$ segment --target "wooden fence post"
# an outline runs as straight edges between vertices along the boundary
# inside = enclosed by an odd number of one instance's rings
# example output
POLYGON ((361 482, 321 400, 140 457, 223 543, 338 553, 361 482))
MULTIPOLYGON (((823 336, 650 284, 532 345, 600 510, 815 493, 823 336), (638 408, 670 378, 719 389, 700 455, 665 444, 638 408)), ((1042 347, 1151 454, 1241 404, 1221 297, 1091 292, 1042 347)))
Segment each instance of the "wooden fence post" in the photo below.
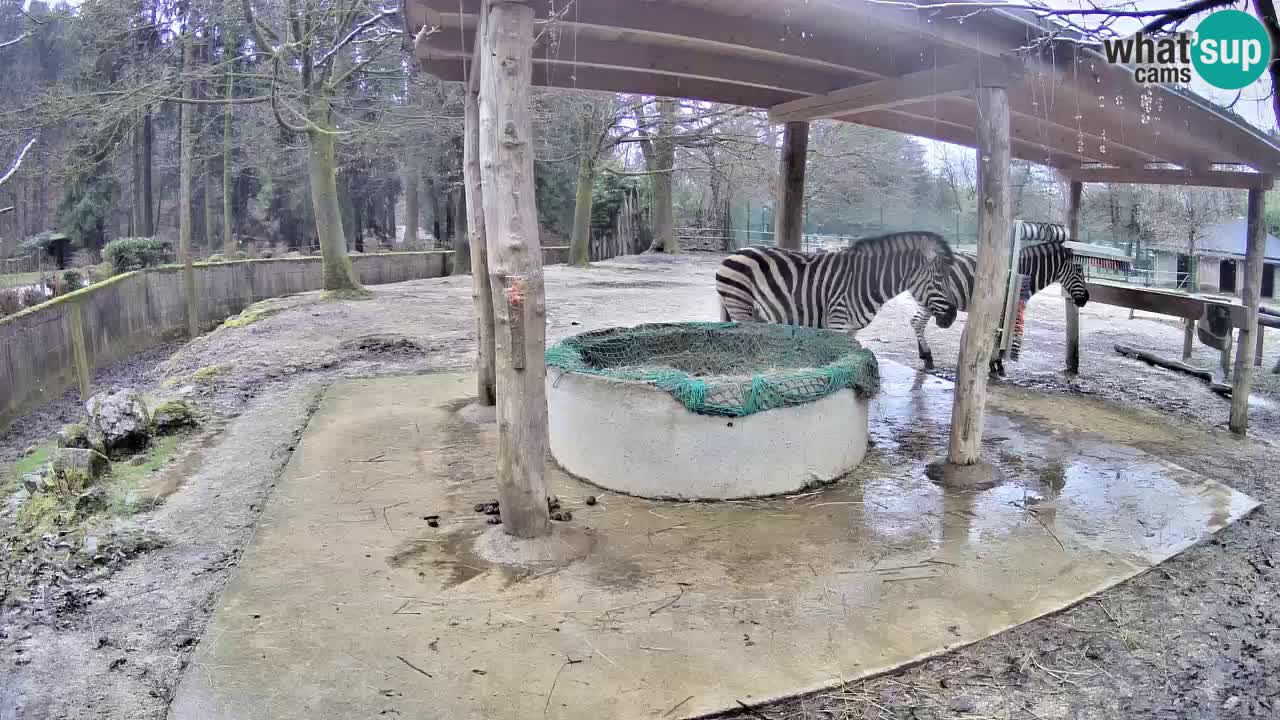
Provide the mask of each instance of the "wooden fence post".
POLYGON ((778 210, 775 216, 775 243, 777 247, 801 251, 802 241, 803 219, 809 126, 809 122, 787 122, 784 128, 779 175, 778 210))
POLYGON ((1239 330, 1239 335, 1232 386, 1231 408, 1229 425, 1232 432, 1243 436, 1247 432, 1249 395, 1252 377, 1255 333, 1259 333, 1258 312, 1260 301, 1265 242, 1267 236, 1264 219, 1265 209, 1265 191, 1259 188, 1248 190, 1247 239, 1246 262, 1241 297, 1245 310, 1245 323, 1239 330))
POLYGON ((989 362, 993 351, 994 337, 1005 295, 1009 258, 1011 211, 1009 177, 1010 147, 1010 114, 1006 87, 978 86, 975 97, 977 106, 977 144, 978 247, 973 295, 959 353, 947 464, 953 466, 979 465, 989 362))
POLYGON ((81 303, 88 300, 75 300, 70 304, 69 323, 68 331, 77 377, 81 403, 86 403, 91 396, 91 370, 88 359, 82 308, 81 303))
POLYGON ((1197 322, 1194 318, 1184 318, 1184 335, 1182 355, 1182 360, 1187 361, 1192 358, 1196 326, 1197 322))
MULTIPOLYGON (((1066 297, 1064 301, 1066 310, 1066 372, 1072 375, 1079 374, 1079 309, 1071 297, 1066 297)), ((1068 211, 1068 218, 1069 238, 1073 241, 1078 241, 1079 231, 1079 220, 1081 205, 1083 182, 1073 180, 1070 184, 1070 191, 1068 211)))
POLYGON ((494 310, 498 440, 497 474, 501 515, 505 532, 521 538, 534 538, 551 532, 544 475, 548 441, 545 384, 545 297, 535 198, 530 96, 534 10, 524 2, 499 1, 490 5, 482 39, 481 86, 478 113, 480 123, 479 146, 489 272, 494 310))

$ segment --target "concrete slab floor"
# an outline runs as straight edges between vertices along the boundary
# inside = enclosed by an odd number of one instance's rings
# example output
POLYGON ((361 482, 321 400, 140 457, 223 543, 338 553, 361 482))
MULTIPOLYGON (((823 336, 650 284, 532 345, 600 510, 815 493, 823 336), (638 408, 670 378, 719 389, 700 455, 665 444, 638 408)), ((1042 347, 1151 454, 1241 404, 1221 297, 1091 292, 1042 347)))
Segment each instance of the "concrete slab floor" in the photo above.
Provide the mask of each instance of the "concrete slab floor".
POLYGON ((871 410, 872 451, 855 473, 831 487, 787 498, 704 504, 661 503, 603 493, 549 467, 548 480, 574 519, 557 527, 569 558, 586 546, 586 557, 563 567, 521 568, 489 562, 496 532, 472 505, 493 499, 494 425, 463 409, 474 381, 462 374, 345 382, 331 388, 267 506, 257 535, 224 595, 171 707, 172 720, 229 720, 402 717, 456 719, 545 718, 688 718, 810 691, 881 672, 983 638, 1071 604, 1148 569, 1238 519, 1257 505, 1249 497, 1134 449, 1028 416, 988 415, 985 453, 1009 477, 1005 485, 979 492, 945 491, 926 480, 923 467, 945 450, 952 385, 883 360, 884 389, 871 410), (440 515, 439 529, 427 527, 427 515, 440 515))

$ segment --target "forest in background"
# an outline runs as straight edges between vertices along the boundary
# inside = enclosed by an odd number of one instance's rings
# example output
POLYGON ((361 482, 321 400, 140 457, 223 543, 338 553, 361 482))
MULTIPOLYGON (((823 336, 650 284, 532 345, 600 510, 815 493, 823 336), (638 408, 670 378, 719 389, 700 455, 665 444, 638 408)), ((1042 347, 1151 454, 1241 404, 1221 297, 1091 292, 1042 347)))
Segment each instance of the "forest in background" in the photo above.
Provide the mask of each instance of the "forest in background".
MULTIPOLYGON (((315 252, 326 239, 352 250, 465 246, 462 176, 462 90, 415 71, 404 46, 395 5, 353 0, 220 1, 88 0, 74 4, 0 4, 0 174, 32 139, 36 141, 0 196, 0 258, 13 258, 44 232, 67 235, 81 263, 97 263, 103 246, 119 237, 156 237, 188 243, 196 257, 244 252, 248 247, 315 252)), ((709 237, 727 247, 770 242, 780 134, 762 111, 646 97, 549 91, 535 93, 537 199, 544 244, 575 244, 577 260, 590 236, 613 232, 623 206, 639 207, 655 250, 676 251, 689 236, 709 237)), ((854 125, 819 121, 810 133, 805 232, 856 237, 902 229, 934 230, 963 247, 976 237, 975 166, 972 151, 854 125)), ((1244 192, 1185 187, 1088 186, 1081 239, 1136 250, 1157 245, 1191 250, 1209 225, 1244 213, 1244 192)), ((1061 220, 1064 186, 1050 169, 1019 161, 1012 168, 1014 214, 1021 219, 1061 220)), ((1280 203, 1271 201, 1270 227, 1280 224, 1280 203)))

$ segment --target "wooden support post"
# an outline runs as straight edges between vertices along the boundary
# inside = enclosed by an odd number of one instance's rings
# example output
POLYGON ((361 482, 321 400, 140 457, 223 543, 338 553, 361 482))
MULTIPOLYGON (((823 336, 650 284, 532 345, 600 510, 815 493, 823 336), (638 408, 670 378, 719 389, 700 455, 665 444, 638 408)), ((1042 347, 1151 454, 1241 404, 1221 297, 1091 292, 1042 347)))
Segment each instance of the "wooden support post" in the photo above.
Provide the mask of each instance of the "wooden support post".
POLYGON ((979 464, 988 369, 1001 307, 1005 297, 1005 285, 1009 263, 1010 214, 1011 210, 1009 178, 1010 146, 1010 113, 1006 88, 981 86, 976 89, 977 119, 977 144, 978 244, 974 288, 959 353, 947 464, 961 466, 979 464))
POLYGON ((502 525, 507 534, 522 538, 534 538, 551 532, 544 475, 548 441, 545 384, 545 296, 535 197, 530 97, 534 11, 527 3, 501 1, 490 4, 482 38, 481 85, 478 112, 480 124, 479 143, 485 229, 495 324, 495 355, 498 433, 497 474, 502 525))
POLYGON ((77 377, 81 403, 86 403, 91 396, 90 369, 88 360, 83 317, 82 300, 77 300, 72 302, 70 307, 68 331, 77 377))
POLYGON ((1246 434, 1248 422, 1248 401, 1252 377, 1255 333, 1260 340, 1258 313, 1260 301, 1265 241, 1267 236, 1264 219, 1265 207, 1265 191, 1259 188, 1248 190, 1247 239, 1246 261, 1241 297, 1245 310, 1245 320, 1239 330, 1239 346, 1236 353, 1234 376, 1232 384, 1232 400, 1229 426, 1232 432, 1242 435, 1246 434))
MULTIPOLYGON (((482 56, 478 51, 473 57, 469 78, 464 98, 464 164, 463 168, 472 274, 472 293, 477 339, 477 397, 479 405, 492 406, 496 403, 494 310, 488 265, 480 160, 480 131, 479 108, 480 79, 482 56)), ((479 23, 483 26, 483 14, 479 23)))
POLYGON ((1191 359, 1193 352, 1196 324, 1196 320, 1192 318, 1184 318, 1184 337, 1182 355, 1182 360, 1187 361, 1191 359))
MULTIPOLYGON (((1073 375, 1079 374, 1079 309, 1071 297, 1064 298, 1066 313, 1066 373, 1073 375)), ((1068 222, 1069 236, 1072 241, 1078 241, 1079 235, 1079 220, 1081 205, 1083 183, 1076 181, 1071 181, 1070 186, 1068 213, 1068 222)))
POLYGON ((1232 330, 1228 329, 1226 338, 1224 344, 1220 350, 1220 366, 1222 374, 1222 380, 1224 383, 1230 381, 1231 375, 1232 343, 1234 339, 1232 330))
POLYGON ((1254 367, 1261 367, 1263 363, 1263 357, 1265 328, 1260 324, 1256 327, 1257 333, 1254 356, 1254 367))
POLYGON ((779 175, 778 206, 775 212, 775 244, 779 247, 798 251, 802 249, 803 216, 809 127, 809 122, 787 122, 784 127, 779 175))

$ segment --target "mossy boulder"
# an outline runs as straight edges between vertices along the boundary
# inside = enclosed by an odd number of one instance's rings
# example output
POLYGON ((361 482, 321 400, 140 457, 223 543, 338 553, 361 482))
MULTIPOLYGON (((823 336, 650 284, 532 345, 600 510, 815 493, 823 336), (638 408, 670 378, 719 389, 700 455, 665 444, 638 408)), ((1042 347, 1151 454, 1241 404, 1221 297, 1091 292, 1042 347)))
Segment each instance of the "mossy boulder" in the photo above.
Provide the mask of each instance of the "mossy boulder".
POLYGON ((58 447, 65 448, 82 448, 87 449, 91 447, 88 425, 82 423, 65 424, 62 429, 58 431, 56 439, 58 447))
POLYGON ((198 423, 195 414, 190 404, 180 400, 169 400, 158 405, 151 414, 151 425, 153 433, 159 435, 169 435, 194 426, 198 423))
POLYGON ((54 455, 52 463, 52 474, 54 491, 60 496, 65 497, 78 496, 104 476, 110 470, 110 464, 107 458, 96 450, 76 448, 62 448, 54 455))
POLYGON ((93 447, 109 457, 116 457, 145 447, 149 439, 151 423, 149 414, 140 394, 132 390, 113 390, 92 397, 85 406, 89 415, 88 424, 89 440, 93 447))

